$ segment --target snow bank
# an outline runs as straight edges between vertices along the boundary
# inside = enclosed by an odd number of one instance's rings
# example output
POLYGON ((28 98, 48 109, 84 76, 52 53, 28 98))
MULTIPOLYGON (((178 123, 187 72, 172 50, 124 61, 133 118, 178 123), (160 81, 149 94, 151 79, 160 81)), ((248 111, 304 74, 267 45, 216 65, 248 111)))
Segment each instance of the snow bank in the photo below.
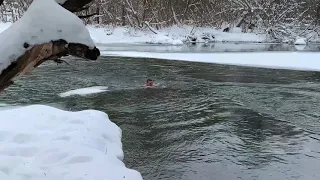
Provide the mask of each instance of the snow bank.
POLYGON ((307 43, 305 38, 297 38, 294 44, 297 45, 306 45, 307 43))
POLYGON ((95 86, 91 87, 83 88, 80 89, 72 90, 62 93, 59 94, 59 96, 64 97, 66 97, 74 95, 82 95, 82 96, 91 94, 103 92, 107 91, 107 88, 109 87, 103 86, 95 86))
POLYGON ((155 58, 159 59, 178 60, 197 62, 211 63, 224 64, 245 66, 270 68, 279 69, 305 70, 320 71, 320 53, 296 52, 262 52, 256 53, 252 52, 248 53, 162 53, 150 52, 116 51, 107 51, 100 54, 107 56, 139 57, 155 58))
MULTIPOLYGON (((193 27, 189 26, 181 26, 183 27, 174 26, 158 30, 159 34, 155 34, 148 30, 143 31, 135 29, 130 27, 97 27, 92 25, 88 25, 87 28, 94 42, 100 44, 119 44, 117 43, 128 44, 141 43, 169 45, 180 45, 187 40, 187 35, 189 35, 193 27)), ((253 33, 244 33, 237 31, 229 32, 231 33, 222 32, 222 30, 217 30, 213 28, 204 28, 196 28, 193 36, 200 37, 204 34, 208 34, 214 37, 213 41, 218 42, 265 42, 267 36, 263 35, 257 35, 253 33)), ((10 23, 6 23, 4 24, 0 24, 0 32, 4 30, 10 26, 10 23)), ((198 37, 197 42, 203 42, 205 41, 198 37)))
MULTIPOLYGON (((92 37, 96 43, 106 44, 113 43, 147 43, 158 44, 175 45, 179 45, 186 41, 187 37, 190 33, 194 27, 188 26, 180 26, 182 27, 174 26, 158 30, 158 34, 155 34, 149 30, 144 31, 135 29, 128 27, 117 27, 113 28, 111 27, 107 28, 97 27, 89 25, 87 26, 92 37)), ((263 35, 257 35, 253 33, 231 32, 230 33, 222 32, 222 30, 217 30, 213 28, 196 28, 193 33, 195 37, 200 37, 204 34, 209 34, 211 38, 213 36, 215 42, 264 42, 267 36, 263 35)), ((196 42, 203 42, 202 38, 198 38, 196 42)))
POLYGON ((183 45, 183 44, 182 40, 176 39, 174 39, 166 35, 161 33, 161 34, 152 35, 150 40, 148 40, 145 42, 149 44, 153 44, 170 45, 183 45))
POLYGON ((24 180, 28 179, 37 180, 91 180, 95 179, 114 180, 126 179, 129 180, 142 180, 141 174, 136 171, 126 168, 123 162, 123 154, 121 140, 121 129, 109 120, 107 114, 99 111, 91 110, 76 112, 70 112, 57 109, 52 107, 40 105, 33 105, 31 106, 23 107, 0 111, 0 179, 15 179, 24 180))
POLYGON ((94 43, 87 29, 81 20, 77 16, 66 10, 53 0, 35 0, 24 14, 24 16, 0 34, 0 43, 4 45, 0 49, 1 58, 0 61, 0 73, 27 50, 23 44, 27 43, 30 45, 40 44, 54 40, 63 39, 69 42, 85 44, 91 48, 94 48, 94 43))
POLYGON ((162 33, 155 34, 151 32, 147 31, 144 31, 136 30, 132 28, 125 27, 109 28, 105 27, 105 28, 88 25, 87 27, 91 35, 91 36, 95 43, 101 44, 120 43, 126 44, 139 43, 157 44, 170 45, 182 45, 183 43, 182 41, 176 38, 173 38, 162 33))

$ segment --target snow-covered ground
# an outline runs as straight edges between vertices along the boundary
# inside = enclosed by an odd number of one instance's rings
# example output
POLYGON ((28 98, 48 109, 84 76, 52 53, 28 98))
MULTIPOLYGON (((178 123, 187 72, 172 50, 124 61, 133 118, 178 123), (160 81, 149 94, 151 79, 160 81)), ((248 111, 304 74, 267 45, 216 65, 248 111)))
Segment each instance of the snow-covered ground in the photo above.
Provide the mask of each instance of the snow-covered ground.
POLYGON ((116 180, 124 179, 131 180, 143 180, 139 172, 126 168, 122 161, 124 157, 121 140, 121 129, 115 124, 109 120, 108 115, 102 112, 93 110, 88 110, 77 112, 70 112, 43 105, 33 105, 31 106, 21 107, 3 110, 0 110, 0 179, 39 180, 56 180, 60 179, 77 180, 91 180, 95 179, 116 180))
POLYGON ((146 52, 122 51, 104 51, 101 55, 108 56, 138 57, 155 58, 173 60, 178 60, 209 63, 225 64, 245 66, 256 67, 279 69, 306 70, 316 71, 320 71, 320 53, 286 52, 278 52, 240 53, 168 53, 146 52))
POLYGON ((107 91, 108 87, 104 86, 94 86, 92 87, 82 88, 68 91, 63 93, 60 93, 59 96, 64 97, 66 97, 74 95, 80 95, 82 96, 92 94, 99 93, 107 91))
MULTIPOLYGON (((149 30, 144 31, 126 27, 104 28, 88 25, 87 28, 88 28, 92 38, 96 43, 106 44, 115 43, 124 43, 128 44, 135 43, 161 44, 170 45, 181 45, 186 40, 186 36, 189 35, 193 28, 194 27, 188 26, 181 26, 183 27, 174 26, 158 30, 158 34, 155 34, 149 30)), ((221 30, 217 30, 212 28, 206 28, 195 28, 194 36, 200 37, 201 35, 206 34, 210 35, 210 37, 214 36, 213 41, 220 42, 264 42, 266 38, 265 35, 257 35, 253 33, 243 33, 235 30, 234 32, 226 33, 221 30)), ((199 42, 203 42, 203 40, 198 38, 197 41, 199 42)))
MULTIPOLYGON (((173 45, 182 45, 185 40, 187 35, 189 35, 193 28, 194 27, 188 26, 181 26, 183 27, 174 26, 167 28, 162 29, 158 31, 158 34, 155 34, 149 30, 145 30, 143 31, 128 27, 98 27, 91 25, 87 25, 87 29, 89 30, 91 36, 95 43, 102 44, 114 44, 121 43, 125 44, 142 43, 152 44, 173 45)), ((208 34, 215 37, 212 41, 221 42, 264 42, 266 38, 265 35, 259 35, 252 33, 243 33, 236 29, 232 32, 228 33, 218 30, 211 28, 197 28, 193 31, 195 31, 194 36, 199 36, 199 37, 203 34, 208 34)), ((0 33, 6 29, 11 26, 11 23, 0 23, 0 33)), ((203 40, 198 38, 197 42, 203 42, 203 40)))

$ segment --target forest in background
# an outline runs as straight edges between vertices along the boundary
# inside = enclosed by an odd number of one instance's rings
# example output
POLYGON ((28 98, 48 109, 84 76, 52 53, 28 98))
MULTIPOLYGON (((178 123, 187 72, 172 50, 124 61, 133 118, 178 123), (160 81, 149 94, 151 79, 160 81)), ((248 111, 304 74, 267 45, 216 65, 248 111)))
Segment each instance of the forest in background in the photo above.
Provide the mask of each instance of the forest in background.
MULTIPOLYGON (((240 27, 242 32, 268 33, 274 39, 280 39, 281 37, 300 36, 310 37, 318 36, 320 21, 320 0, 96 0, 86 8, 77 14, 82 18, 86 24, 93 24, 113 26, 129 26, 137 28, 158 29, 175 25, 187 25, 197 27, 212 27, 227 31, 234 27, 240 27)), ((4 0, 1 10, 0 19, 4 22, 13 22, 21 17, 32 1, 33 0, 4 0)))

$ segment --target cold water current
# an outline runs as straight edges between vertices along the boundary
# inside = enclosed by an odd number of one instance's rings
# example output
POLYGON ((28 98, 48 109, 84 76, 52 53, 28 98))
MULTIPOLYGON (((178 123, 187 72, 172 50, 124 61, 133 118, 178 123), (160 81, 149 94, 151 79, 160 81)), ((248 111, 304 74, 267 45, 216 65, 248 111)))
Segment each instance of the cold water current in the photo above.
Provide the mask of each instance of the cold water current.
POLYGON ((14 105, 43 104, 74 111, 88 109, 95 109, 107 112, 111 120, 121 127, 123 134, 123 147, 125 155, 125 162, 128 167, 138 170, 145 180, 228 180, 236 179, 253 180, 282 180, 287 179, 316 180, 320 179, 320 73, 284 70, 277 70, 175 61, 135 58, 102 57, 95 62, 91 62, 78 59, 69 59, 70 66, 47 63, 35 70, 32 75, 25 76, 0 96, 1 104, 14 105), (91 86, 108 86, 109 91, 85 96, 78 96, 60 97, 58 94, 69 90, 91 86), (158 87, 146 89, 142 87, 147 78, 154 79, 158 87))

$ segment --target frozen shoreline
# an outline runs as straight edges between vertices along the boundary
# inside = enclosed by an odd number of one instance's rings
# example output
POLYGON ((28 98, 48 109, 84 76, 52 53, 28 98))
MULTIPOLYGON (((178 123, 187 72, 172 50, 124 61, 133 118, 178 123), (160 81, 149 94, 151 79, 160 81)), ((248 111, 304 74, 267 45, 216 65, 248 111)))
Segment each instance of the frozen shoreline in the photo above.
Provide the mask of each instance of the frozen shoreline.
MULTIPOLYGON (((104 27, 98 27, 91 25, 87 25, 87 29, 88 29, 91 36, 95 43, 100 44, 133 44, 137 43, 152 44, 173 45, 176 46, 183 45, 187 35, 189 35, 193 28, 194 27, 188 26, 180 26, 182 27, 174 26, 158 30, 158 34, 154 34, 154 33, 148 30, 143 31, 128 27, 116 27, 112 28, 104 27)), ((211 28, 201 27, 203 28, 196 28, 194 35, 200 37, 204 34, 208 34, 210 38, 214 37, 211 41, 218 42, 227 42, 250 43, 264 43, 266 38, 265 35, 259 35, 252 33, 244 33, 240 32, 240 30, 236 28, 231 33, 222 32, 222 30, 218 30, 211 28)), ((12 23, 0 23, 0 33, 11 26, 12 23)), ((197 42, 205 42, 203 39, 199 38, 198 37, 197 42)))
POLYGON ((129 57, 152 58, 170 60, 177 60, 194 62, 211 63, 232 65, 252 67, 266 68, 277 69, 300 70, 307 71, 320 71, 320 53, 300 52, 248 52, 220 53, 169 53, 147 52, 125 51, 102 51, 102 56, 112 56, 129 57))

